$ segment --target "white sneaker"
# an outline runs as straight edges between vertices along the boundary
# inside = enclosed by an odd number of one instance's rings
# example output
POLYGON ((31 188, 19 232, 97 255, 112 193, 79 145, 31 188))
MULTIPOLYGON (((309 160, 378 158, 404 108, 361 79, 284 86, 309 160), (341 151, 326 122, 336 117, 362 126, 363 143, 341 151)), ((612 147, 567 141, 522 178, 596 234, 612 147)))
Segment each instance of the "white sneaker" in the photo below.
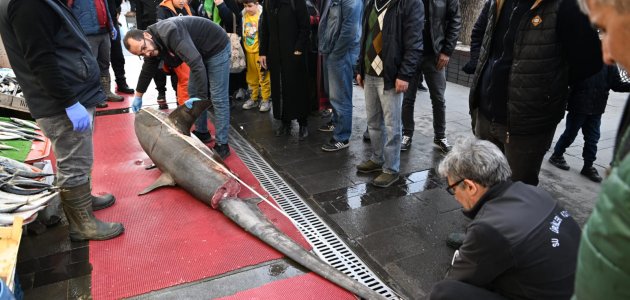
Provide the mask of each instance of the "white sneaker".
POLYGON ((242 108, 246 110, 253 108, 258 106, 258 102, 250 99, 243 104, 242 108))
POLYGON ((259 111, 262 112, 266 112, 270 110, 271 106, 271 102, 269 101, 263 101, 260 106, 259 111))

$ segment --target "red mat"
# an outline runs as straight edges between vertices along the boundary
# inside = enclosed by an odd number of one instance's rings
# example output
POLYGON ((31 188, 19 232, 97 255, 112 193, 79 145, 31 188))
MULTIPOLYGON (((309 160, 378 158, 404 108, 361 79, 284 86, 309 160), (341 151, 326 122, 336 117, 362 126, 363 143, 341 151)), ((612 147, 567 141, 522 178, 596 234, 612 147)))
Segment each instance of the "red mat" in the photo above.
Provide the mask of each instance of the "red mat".
POLYGON ((343 289, 334 285, 324 288, 321 287, 331 284, 318 275, 311 273, 307 274, 273 282, 250 290, 240 292, 231 296, 219 298, 225 300, 250 299, 285 299, 298 300, 307 299, 320 300, 329 299, 333 300, 342 299, 357 299, 354 295, 343 289))
MULTIPOLYGON (((95 213, 101 220, 123 222, 126 232, 116 239, 98 242, 90 242, 90 261, 93 265, 92 280, 92 292, 94 299, 115 299, 137 295, 180 284, 218 275, 244 267, 283 257, 284 256, 242 230, 219 212, 201 203, 180 188, 163 188, 143 196, 136 195, 161 175, 158 169, 148 170, 143 169, 150 161, 137 142, 133 127, 133 114, 97 116, 94 135, 95 159, 93 174, 94 193, 109 191, 115 194, 117 201, 113 207, 95 213)), ((289 221, 266 204, 262 202, 261 209, 275 225, 305 247, 307 243, 289 221)), ((255 178, 233 151, 225 163, 246 182, 257 187, 258 191, 263 192, 255 178)), ((239 197, 245 198, 253 196, 243 188, 239 197)), ((329 289, 333 284, 326 282, 324 289, 329 289)))

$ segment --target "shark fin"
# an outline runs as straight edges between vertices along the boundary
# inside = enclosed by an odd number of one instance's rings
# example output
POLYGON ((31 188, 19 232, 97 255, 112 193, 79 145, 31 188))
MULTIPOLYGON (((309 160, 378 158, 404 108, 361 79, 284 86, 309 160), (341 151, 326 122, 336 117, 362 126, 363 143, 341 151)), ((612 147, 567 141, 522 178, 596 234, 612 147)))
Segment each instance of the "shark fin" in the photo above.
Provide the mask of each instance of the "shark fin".
POLYGON ((155 189, 166 186, 175 186, 176 184, 174 180, 170 174, 168 173, 162 173, 158 179, 151 185, 138 194, 139 195, 143 195, 148 193, 154 190, 155 189))

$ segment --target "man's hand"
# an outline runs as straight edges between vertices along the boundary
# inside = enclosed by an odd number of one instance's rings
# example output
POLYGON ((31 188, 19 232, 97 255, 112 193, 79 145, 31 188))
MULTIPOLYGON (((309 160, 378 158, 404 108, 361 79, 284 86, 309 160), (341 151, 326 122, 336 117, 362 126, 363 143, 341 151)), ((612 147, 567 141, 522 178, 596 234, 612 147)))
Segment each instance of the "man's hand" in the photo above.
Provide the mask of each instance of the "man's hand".
POLYGON ((214 4, 217 6, 218 6, 224 2, 223 0, 214 0, 214 4))
POLYGON ((73 105, 65 109, 66 113, 73 125, 73 130, 78 132, 82 132, 89 129, 91 126, 91 120, 90 115, 85 108, 81 103, 78 102, 73 105))
POLYGON ((437 70, 441 70, 446 67, 449 61, 450 57, 447 55, 443 53, 440 53, 437 60, 436 66, 437 70))
POLYGON ((132 104, 131 108, 133 113, 136 113, 141 109, 142 105, 142 97, 140 96, 135 96, 132 102, 132 104))
POLYGON ((262 68, 267 69, 267 65, 266 56, 259 56, 259 62, 262 68))
POLYGON ((408 82, 400 79, 396 79, 395 85, 396 91, 396 93, 403 93, 407 91, 408 87, 408 82))
POLYGON ((359 86, 363 88, 363 82, 362 78, 360 74, 357 74, 356 77, 356 81, 359 86))

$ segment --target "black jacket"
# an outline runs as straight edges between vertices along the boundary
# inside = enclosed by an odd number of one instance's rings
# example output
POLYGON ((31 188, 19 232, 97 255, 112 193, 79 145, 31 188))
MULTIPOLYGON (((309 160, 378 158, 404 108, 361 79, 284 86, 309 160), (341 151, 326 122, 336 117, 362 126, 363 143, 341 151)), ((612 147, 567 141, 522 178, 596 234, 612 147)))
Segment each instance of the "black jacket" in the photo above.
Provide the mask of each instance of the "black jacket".
POLYGON ((489 189, 472 209, 464 214, 474 219, 468 225, 463 245, 459 249, 460 256, 454 262, 451 270, 447 277, 491 290, 510 299, 569 299, 573 292, 577 254, 580 237, 580 228, 570 215, 546 192, 539 188, 519 182, 508 181, 497 184, 489 189))
POLYGON ((24 98, 34 119, 65 114, 65 108, 79 102, 87 108, 93 107, 107 98, 100 87, 100 71, 89 44, 77 19, 64 3, 57 0, 2 0, 0 4, 0 34, 13 70, 23 90, 24 98))
POLYGON ((442 53, 451 56, 455 49, 461 28, 461 18, 459 6, 459 0, 423 0, 425 1, 429 1, 429 20, 431 37, 433 48, 433 53, 437 54, 442 53))
POLYGON ((222 51, 228 44, 229 40, 224 30, 209 19, 191 16, 182 16, 163 20, 147 28, 147 32, 151 34, 154 41, 159 48, 160 56, 147 58, 144 61, 136 90, 144 94, 158 66, 161 59, 167 60, 177 58, 186 63, 190 68, 190 86, 195 86, 198 90, 189 90, 190 97, 197 97, 201 99, 208 99, 208 79, 205 61, 222 51), (175 56, 167 59, 166 56, 175 56))
POLYGON ((605 65, 601 71, 585 80, 576 83, 572 85, 567 109, 569 112, 585 114, 603 114, 608 100, 610 90, 617 92, 630 92, 630 82, 622 82, 618 68, 615 66, 605 65))
POLYGON ((488 18, 489 0, 483 7, 475 23, 471 32, 470 51, 470 60, 462 69, 465 73, 473 75, 477 66, 481 48, 487 25, 488 18))
MULTIPOLYGON (((384 81, 384 90, 395 88, 395 80, 400 79, 409 82, 414 76, 418 64, 422 58, 422 50, 423 46, 422 37, 422 33, 424 25, 424 9, 422 3, 417 0, 391 0, 384 18, 382 34, 383 38, 383 48, 381 53, 384 69, 382 74, 384 81)), ((374 5, 374 0, 368 0, 363 10, 362 33, 360 44, 361 48, 356 68, 358 74, 365 78, 364 60, 366 51, 365 47, 366 39, 368 35, 368 17, 374 5)))
POLYGON ((587 78, 601 69, 601 47, 596 32, 592 29, 586 16, 580 12, 574 0, 505 0, 500 15, 497 15, 497 0, 491 0, 486 3, 489 8, 482 10, 489 15, 480 17, 488 20, 480 54, 479 63, 470 93, 470 109, 472 114, 477 109, 490 120, 507 125, 508 135, 527 135, 553 129, 564 115, 568 93, 569 84, 587 78))
MULTIPOLYGON (((222 26, 227 33, 235 33, 242 37, 242 7, 239 7, 236 0, 225 0, 223 3, 217 6, 219 15, 221 19, 221 24, 218 25, 222 26)), ((204 1, 214 1, 212 0, 202 0, 198 1, 196 0, 190 3, 191 8, 197 16, 212 19, 212 18, 208 16, 204 8, 204 1)))

